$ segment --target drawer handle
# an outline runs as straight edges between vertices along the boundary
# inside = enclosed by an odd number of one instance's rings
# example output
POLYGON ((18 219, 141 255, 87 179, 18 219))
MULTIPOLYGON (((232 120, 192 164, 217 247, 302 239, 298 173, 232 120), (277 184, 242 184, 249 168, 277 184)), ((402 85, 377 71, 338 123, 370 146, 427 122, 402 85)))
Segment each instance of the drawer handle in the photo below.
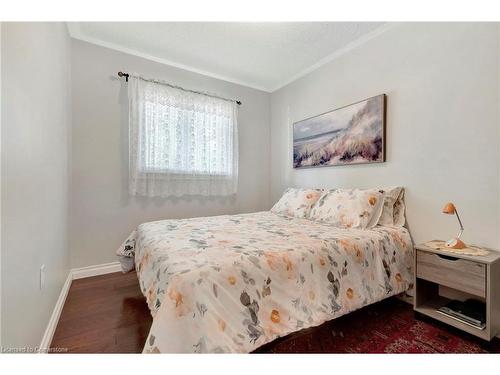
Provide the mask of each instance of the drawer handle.
POLYGON ((439 257, 446 260, 455 261, 459 260, 461 258, 458 258, 450 256, 438 254, 435 254, 439 257))

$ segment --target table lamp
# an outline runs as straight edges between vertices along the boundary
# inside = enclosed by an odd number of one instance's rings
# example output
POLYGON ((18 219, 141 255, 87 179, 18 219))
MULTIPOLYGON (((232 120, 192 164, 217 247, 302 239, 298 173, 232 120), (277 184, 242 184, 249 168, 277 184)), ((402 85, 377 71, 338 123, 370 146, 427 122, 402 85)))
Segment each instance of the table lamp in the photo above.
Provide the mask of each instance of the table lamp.
POLYGON ((463 232, 464 228, 461 221, 456 208, 453 203, 447 203, 444 207, 442 212, 446 214, 451 214, 449 215, 455 214, 458 220, 460 227, 458 234, 455 238, 448 240, 445 245, 446 247, 456 249, 462 249, 466 247, 465 243, 464 242, 460 240, 460 238, 463 232))

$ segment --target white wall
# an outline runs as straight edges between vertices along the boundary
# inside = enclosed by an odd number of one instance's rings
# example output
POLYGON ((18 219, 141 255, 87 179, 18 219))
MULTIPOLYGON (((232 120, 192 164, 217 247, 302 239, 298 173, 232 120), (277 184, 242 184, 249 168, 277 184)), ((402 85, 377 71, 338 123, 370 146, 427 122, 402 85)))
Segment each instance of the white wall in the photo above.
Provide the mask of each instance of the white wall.
POLYGON ((1 172, 1 210, 2 252, 1 256, 2 296, 2 343, 4 347, 35 346, 39 344, 69 269, 69 256, 67 236, 68 226, 68 151, 71 103, 70 72, 70 40, 64 23, 2 23, 1 84, 2 107, 1 172), (39 269, 43 263, 46 268, 46 281, 44 290, 39 290, 39 269))
POLYGON ((273 93, 271 99, 271 201, 277 200, 286 186, 351 187, 366 187, 392 185, 406 186, 407 216, 410 228, 416 242, 453 236, 457 228, 456 219, 440 213, 443 205, 449 200, 456 203, 466 228, 463 239, 480 245, 499 246, 499 182, 498 53, 498 26, 494 24, 426 24, 420 23, 399 25, 342 55, 319 69, 273 93), (387 163, 379 164, 293 170, 291 160, 291 127, 293 122, 381 93, 387 93, 387 163))
POLYGON ((130 232, 142 222, 168 218, 179 218, 258 211, 269 208, 269 145, 270 99, 268 93, 263 92, 158 63, 77 40, 72 41, 73 118, 71 202, 70 207, 71 228, 70 237, 72 268, 115 261, 114 252, 130 232), (187 199, 158 199, 129 197, 127 189, 128 151, 127 147, 128 131, 126 84, 115 76, 119 70, 140 73, 150 77, 159 78, 189 88, 213 92, 228 97, 240 99, 243 103, 238 114, 239 132, 240 171, 238 194, 233 198, 187 199))

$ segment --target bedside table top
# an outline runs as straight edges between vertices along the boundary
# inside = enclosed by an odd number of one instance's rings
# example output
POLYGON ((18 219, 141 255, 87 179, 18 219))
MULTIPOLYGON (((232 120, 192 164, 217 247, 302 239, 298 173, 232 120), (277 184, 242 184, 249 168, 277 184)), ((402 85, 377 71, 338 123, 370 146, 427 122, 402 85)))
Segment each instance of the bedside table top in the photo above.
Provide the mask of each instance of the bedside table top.
POLYGON ((490 252, 488 255, 480 256, 469 255, 440 250, 428 247, 424 244, 419 244, 415 246, 415 249, 428 252, 442 255, 451 257, 473 261, 479 263, 490 264, 500 260, 500 251, 494 250, 487 248, 482 248, 490 252))

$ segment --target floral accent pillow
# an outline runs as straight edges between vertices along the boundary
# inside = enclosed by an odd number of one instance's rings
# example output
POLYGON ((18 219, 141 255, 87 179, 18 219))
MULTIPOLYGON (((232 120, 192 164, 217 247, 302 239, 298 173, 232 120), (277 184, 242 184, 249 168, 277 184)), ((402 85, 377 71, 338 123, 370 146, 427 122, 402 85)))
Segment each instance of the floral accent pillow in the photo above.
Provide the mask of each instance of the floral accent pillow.
POLYGON ((382 188, 381 191, 385 192, 384 201, 382 212, 379 220, 377 225, 400 226, 404 226, 405 222, 404 211, 404 187, 389 187, 387 188, 382 188))
POLYGON ((300 218, 308 218, 310 213, 311 208, 320 197, 323 191, 319 189, 288 188, 278 202, 271 208, 271 212, 282 215, 300 218))
POLYGON ((333 191, 325 192, 315 204, 312 208, 310 218, 317 221, 329 223, 335 226, 343 228, 348 228, 369 229, 376 225, 380 217, 383 205, 384 197, 384 193, 376 189, 360 190, 362 189, 339 189, 333 191))

